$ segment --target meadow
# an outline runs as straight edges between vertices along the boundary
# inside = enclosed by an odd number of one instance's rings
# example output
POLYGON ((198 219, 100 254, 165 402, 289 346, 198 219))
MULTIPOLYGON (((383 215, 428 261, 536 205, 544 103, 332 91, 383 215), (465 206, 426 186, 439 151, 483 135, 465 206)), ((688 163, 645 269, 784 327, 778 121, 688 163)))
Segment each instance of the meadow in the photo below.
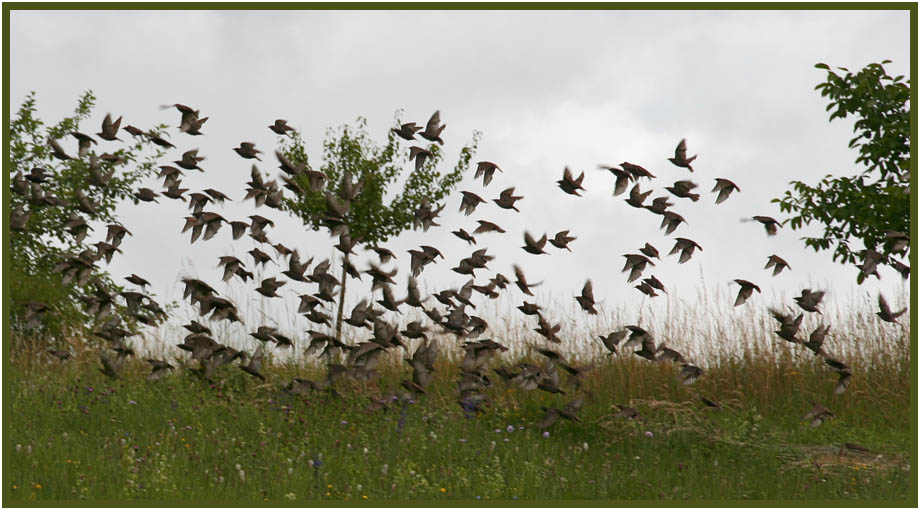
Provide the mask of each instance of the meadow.
MULTIPOLYGON (((723 298, 650 319, 649 330, 704 368, 704 375, 693 385, 682 384, 677 363, 650 363, 628 352, 607 357, 595 336, 621 321, 617 311, 568 331, 560 351, 581 363, 596 362, 577 390, 586 397, 577 422, 562 420, 545 429, 537 428, 546 407, 561 407, 576 395, 571 383, 564 384, 565 395, 523 390, 496 377, 485 391, 490 403, 475 415, 458 406, 459 341, 444 335, 434 383, 416 399, 392 399, 385 410, 370 411, 371 399, 392 396, 409 371, 402 352, 387 352, 374 381, 341 380, 328 389, 295 396, 282 390, 294 376, 322 380, 325 366, 298 349, 267 362, 264 384, 233 366, 221 366, 212 385, 178 366, 175 374, 149 383, 143 353, 129 361, 120 380, 110 380, 99 372, 99 357, 89 348, 62 364, 39 351, 13 351, 7 374, 5 505, 69 500, 174 502, 232 501, 255 505, 270 502, 295 505, 400 501, 529 501, 535 504, 549 500, 712 501, 747 500, 809 502, 840 499, 841 504, 885 501, 895 505, 916 506, 911 399, 910 318, 902 317, 902 327, 880 322, 865 301, 840 301, 821 318, 835 325, 825 345, 853 368, 853 381, 842 395, 833 394, 836 376, 815 356, 774 336, 765 307, 750 307, 729 317, 713 305, 723 298), (836 415, 815 428, 804 418, 815 400, 836 415), (638 410, 638 419, 622 417, 618 405, 638 410)), ((525 361, 542 362, 525 344, 531 334, 515 321, 506 321, 503 331, 491 331, 491 337, 517 347, 491 361, 491 367, 525 361)))

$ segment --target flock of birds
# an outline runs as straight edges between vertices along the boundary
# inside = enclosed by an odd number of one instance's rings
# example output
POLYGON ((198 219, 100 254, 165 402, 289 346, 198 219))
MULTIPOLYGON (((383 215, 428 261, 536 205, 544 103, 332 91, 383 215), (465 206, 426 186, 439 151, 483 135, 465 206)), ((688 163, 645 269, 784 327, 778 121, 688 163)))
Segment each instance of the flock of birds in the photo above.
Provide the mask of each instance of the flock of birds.
MULTIPOLYGON (((476 270, 485 271, 493 257, 480 247, 451 269, 471 279, 458 289, 447 289, 422 297, 416 280, 426 267, 445 257, 436 247, 425 245, 408 251, 412 264, 404 298, 396 299, 396 270, 382 268, 398 256, 384 246, 367 246, 380 259, 361 272, 348 258, 360 241, 349 236, 349 208, 365 184, 346 172, 340 183, 329 182, 326 175, 294 162, 277 150, 281 180, 266 180, 254 163, 244 200, 253 199, 256 207, 280 208, 284 189, 301 196, 308 190, 325 195, 326 215, 322 222, 339 241, 334 247, 343 254, 344 278, 372 278, 372 294, 353 307, 344 322, 369 339, 351 345, 333 335, 315 330, 307 331, 306 354, 326 358, 326 377, 317 381, 295 377, 284 389, 293 395, 332 389, 345 376, 362 382, 374 379, 382 353, 395 349, 410 350, 405 338, 421 341, 406 361, 412 374, 401 382, 401 395, 370 399, 369 411, 385 410, 395 398, 418 398, 433 383, 440 347, 433 334, 454 335, 463 351, 457 400, 465 413, 475 416, 489 401, 486 391, 495 376, 522 389, 577 396, 563 406, 547 408, 538 426, 545 429, 560 419, 576 420, 585 400, 582 379, 595 365, 576 365, 555 349, 562 324, 552 323, 539 305, 525 300, 517 309, 534 320, 545 345, 535 347, 543 362, 493 366, 493 357, 509 349, 493 339, 481 338, 490 328, 484 319, 466 312, 475 310, 473 292, 494 299, 513 285, 525 295, 542 282, 530 283, 519 265, 513 265, 514 281, 497 272, 486 282, 476 284, 476 270), (386 316, 405 306, 420 309, 431 322, 411 321, 401 330, 386 316)), ((182 186, 183 171, 204 171, 196 148, 160 169, 164 192, 140 187, 134 194, 136 201, 157 202, 160 195, 188 203, 190 211, 181 232, 191 231, 191 242, 212 239, 226 223, 236 241, 247 233, 258 245, 248 252, 255 267, 274 261, 288 268, 278 276, 263 279, 253 290, 268 298, 280 297, 277 290, 291 282, 316 286, 316 292, 301 293, 298 312, 317 325, 332 328, 333 317, 323 309, 336 301, 335 289, 344 283, 329 272, 334 261, 327 259, 314 265, 295 250, 269 240, 270 219, 254 214, 246 220, 229 220, 206 208, 232 199, 214 188, 191 193, 182 186), (276 258, 259 248, 274 249, 276 258)), ((75 282, 92 290, 80 298, 86 310, 103 324, 94 334, 106 340, 114 354, 100 353, 103 375, 119 378, 126 358, 135 354, 126 340, 137 333, 127 329, 114 309, 120 295, 127 314, 140 324, 156 326, 168 315, 144 290, 149 282, 135 273, 124 279, 142 289, 111 293, 93 276, 101 259, 110 262, 128 231, 123 225, 109 224, 106 239, 59 263, 55 270, 61 273, 65 285, 75 282)), ((187 369, 212 383, 219 368, 236 362, 242 371, 264 382, 263 365, 268 346, 292 350, 300 340, 264 324, 249 333, 260 344, 251 354, 217 342, 209 327, 195 320, 183 326, 189 333, 178 346, 198 365, 187 369)), ((672 198, 698 202, 697 184, 686 178, 663 188, 668 194, 648 201, 655 189, 641 190, 641 179, 652 183, 655 176, 640 165, 624 162, 618 166, 600 165, 615 178, 613 195, 622 195, 632 183, 626 203, 661 217, 661 227, 668 236, 687 221, 672 209, 672 198)), ((806 340, 798 335, 805 312, 819 314, 824 291, 803 290, 795 300, 802 313, 770 309, 780 326, 777 335, 814 353, 839 375, 834 393, 844 392, 852 377, 852 369, 823 348, 830 326, 819 325, 806 340)), ((629 325, 598 338, 610 355, 630 351, 650 362, 678 364, 682 384, 694 384, 704 371, 638 325, 629 325)), ((73 213, 63 228, 81 244, 92 228, 77 212, 93 214, 98 206, 78 189, 76 206, 51 194, 44 186, 54 179, 46 168, 34 168, 27 174, 17 173, 12 180, 12 192, 25 196, 30 207, 73 207, 73 213)), ((124 159, 109 153, 98 155, 90 149, 99 142, 87 134, 72 132, 78 144, 76 158, 68 154, 56 139, 47 140, 54 157, 63 161, 75 159, 88 163, 87 186, 105 186, 124 159)), ((242 323, 237 306, 199 278, 184 278, 184 298, 198 308, 201 317, 242 323)), ((906 234, 890 231, 886 255, 867 249, 861 271, 878 276, 876 266, 885 261, 907 277, 910 269, 888 256, 906 253, 910 243, 906 234)), ((417 137, 443 145, 441 115, 436 111, 423 127, 411 121, 392 130, 400 138, 413 143, 417 137)), ((567 229, 551 236, 523 232, 524 252, 536 255, 549 254, 547 245, 566 251, 576 238, 567 229)), ((624 256, 628 283, 636 282, 661 257, 657 248, 649 243, 624 256)), ((208 119, 187 105, 173 104, 181 115, 178 131, 195 137, 208 119)), ((233 256, 221 256, 224 282, 236 277, 245 282, 256 279, 243 261, 233 256)), ((445 206, 422 202, 415 212, 413 227, 428 232, 445 206)), ((507 232, 491 221, 481 220, 471 233, 461 228, 451 233, 470 244, 479 247, 478 235, 507 232)), ((576 177, 567 166, 557 184, 563 192, 580 198, 585 174, 576 177)), ((678 264, 687 262, 701 246, 689 238, 677 237, 669 255, 679 255, 678 264)), ((586 314, 598 314, 591 280, 586 281, 575 301, 586 314)), ((520 213, 516 203, 524 199, 510 186, 491 201, 502 209, 520 213)), ((729 179, 716 178, 712 190, 719 205, 741 189, 729 179)), ((37 328, 49 306, 40 302, 29 302, 24 313, 26 327, 37 328)), ((686 140, 681 140, 669 162, 692 173, 696 156, 688 157, 686 140)), ((168 150, 176 146, 159 135, 128 125, 122 130, 168 150)), ((480 161, 475 174, 485 189, 502 169, 494 162, 480 161)), ((467 217, 488 201, 472 191, 462 191, 460 209, 467 217)), ((116 142, 121 121, 106 114, 98 138, 116 142)), ((651 274, 634 287, 652 298, 667 288, 651 274)), ((751 281, 735 279, 740 288, 734 306, 742 306, 760 287, 751 281)), ((162 378, 176 367, 164 360, 150 359, 150 381, 162 378)), ((12 231, 25 230, 31 211, 20 207, 11 214, 12 231)), ((880 294, 878 317, 893 324, 907 309, 893 312, 880 294)), ((243 159, 262 161, 254 143, 242 142, 234 151, 243 159)), ((432 152, 416 145, 409 147, 410 158, 419 170, 432 152)), ((815 426, 834 414, 817 403, 806 417, 815 426)), ((768 256, 766 267, 775 276, 790 265, 776 254, 768 256)), ((752 216, 772 237, 781 224, 769 216, 752 216)), ((293 129, 282 118, 267 127, 282 137, 293 129)), ((619 405, 621 417, 640 419, 636 409, 619 405)), ((50 349, 47 353, 64 361, 71 356, 68 351, 50 349)), ((700 397, 705 405, 719 407, 719 403, 700 397)))

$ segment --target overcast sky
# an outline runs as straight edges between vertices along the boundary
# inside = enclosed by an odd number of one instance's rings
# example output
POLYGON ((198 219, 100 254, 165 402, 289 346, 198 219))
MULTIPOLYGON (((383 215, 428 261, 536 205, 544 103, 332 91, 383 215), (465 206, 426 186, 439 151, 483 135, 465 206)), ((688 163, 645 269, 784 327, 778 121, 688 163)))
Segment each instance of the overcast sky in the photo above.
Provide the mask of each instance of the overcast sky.
MULTIPOLYGON (((169 124, 175 148, 165 159, 177 159, 182 151, 199 147, 206 173, 187 172, 182 187, 220 189, 238 202, 211 209, 234 221, 258 213, 277 222, 269 237, 320 261, 334 253, 327 234, 310 232, 282 212, 242 201, 251 165, 230 150, 245 140, 266 152, 261 170, 279 174, 272 152, 278 138, 265 126, 282 117, 304 134, 313 164, 318 165, 324 130, 366 116, 370 133, 382 143, 398 109, 404 110, 403 118, 423 124, 436 109, 445 124, 445 172, 476 129, 483 133, 476 159, 496 162, 504 170, 486 189, 470 172, 447 202, 438 229, 406 232, 385 244, 399 256, 398 297, 404 296, 409 257, 405 251, 426 243, 441 248, 447 259, 422 273, 423 284, 434 291, 463 284, 467 278, 449 270, 474 249, 449 233, 460 227, 472 232, 478 218, 494 221, 509 233, 479 235, 479 245, 496 257, 476 281, 482 284, 497 271, 513 278, 512 262, 520 263, 531 281, 543 281, 541 301, 554 299, 570 306, 589 277, 602 312, 620 306, 663 306, 665 297, 650 300, 626 282, 623 256, 650 242, 662 252, 662 261, 643 276, 656 275, 676 298, 694 302, 701 284, 723 288, 729 301, 737 291, 733 278, 752 280, 764 290, 746 305, 763 308, 806 287, 829 289, 827 300, 857 297, 872 301, 879 289, 896 296, 908 284, 888 268, 879 269, 883 279, 855 287, 856 269, 832 263, 828 252, 814 254, 788 226, 770 238, 759 224, 739 221, 753 215, 783 216, 770 199, 781 196, 791 179, 815 183, 825 174, 853 174, 857 152, 847 148, 853 121, 828 122, 825 99, 813 88, 825 75, 813 65, 818 62, 855 69, 889 58, 888 73, 910 75, 909 12, 876 11, 482 11, 256 11, 109 11, 91 12, 11 12, 11 107, 14 112, 30 90, 36 91, 41 118, 52 124, 72 111, 81 92, 92 88, 99 101, 85 132, 95 132, 106 112, 124 116, 123 125, 169 124), (672 197, 673 209, 689 221, 668 237, 659 228, 660 216, 627 206, 624 195, 612 198, 613 176, 597 169, 598 163, 617 164, 626 161, 642 165, 656 175, 654 199, 676 180, 689 178, 699 184, 700 202, 672 197), (461 189, 492 199, 510 185, 523 197, 518 214, 484 203, 468 218, 458 212, 461 189), (573 253, 547 248, 551 255, 530 255, 520 249, 525 228, 538 235, 571 229, 573 253), (198 138, 178 133, 179 112, 157 108, 169 103, 189 104, 210 118, 198 138), (567 195, 556 186, 565 166, 586 174, 583 198, 567 195), (677 236, 693 239, 704 248, 683 265, 666 255, 677 236), (699 154, 693 174, 668 162, 679 139, 686 137, 690 154, 699 154), (742 190, 718 206, 711 191, 716 176, 732 179, 742 190), (776 277, 762 267, 772 253, 785 258, 793 269, 776 277)), ((117 280, 134 272, 154 282, 152 290, 161 298, 181 299, 180 277, 196 275, 236 301, 245 317, 259 317, 257 309, 269 310, 265 324, 292 324, 280 307, 252 291, 253 284, 221 284, 218 256, 236 253, 252 270, 250 237, 233 242, 226 227, 214 239, 189 246, 189 234, 180 234, 188 205, 161 197, 160 204, 126 205, 121 211, 122 222, 133 232, 108 268, 117 280)), ((296 295, 316 288, 291 282, 280 290, 296 308, 296 295)), ((366 295, 367 287, 349 282, 351 304, 366 295)), ((285 267, 268 266, 263 277, 279 275, 285 267)), ((507 297, 518 305, 523 295, 515 288, 507 297)), ((147 186, 160 191, 160 179, 151 179, 147 186)), ((75 141, 67 139, 64 146, 75 153, 75 141)), ((261 318, 241 329, 254 330, 261 318)), ((104 228, 86 240, 96 242, 104 228)))

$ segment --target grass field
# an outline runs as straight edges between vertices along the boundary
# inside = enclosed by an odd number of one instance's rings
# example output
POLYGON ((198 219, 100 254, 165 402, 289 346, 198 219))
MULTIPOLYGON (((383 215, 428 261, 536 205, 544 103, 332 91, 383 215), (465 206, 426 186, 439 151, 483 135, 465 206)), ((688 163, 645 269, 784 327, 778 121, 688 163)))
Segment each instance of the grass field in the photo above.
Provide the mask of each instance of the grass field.
MULTIPOLYGON (((295 376, 322 379, 322 367, 281 358, 267 366, 265 384, 233 366, 221 367, 216 386, 181 371, 154 383, 143 380, 149 369, 142 360, 131 360, 123 380, 110 380, 97 371, 99 359, 90 351, 62 364, 37 354, 17 353, 7 374, 9 407, 6 423, 5 505, 28 500, 225 500, 303 504, 309 500, 348 502, 391 500, 760 500, 888 500, 916 506, 915 472, 912 463, 911 364, 907 329, 893 328, 876 348, 846 351, 855 375, 845 394, 833 395, 836 375, 810 353, 794 351, 774 337, 775 350, 757 346, 721 356, 695 385, 681 385, 678 365, 651 363, 630 354, 598 358, 598 366, 587 374, 579 393, 587 396, 580 423, 561 420, 544 431, 533 426, 543 418, 542 406, 561 407, 577 393, 569 384, 564 396, 506 386, 497 376, 486 392, 492 402, 477 416, 466 415, 457 402, 458 363, 447 356, 437 363, 437 381, 416 401, 392 401, 387 411, 368 412, 369 397, 383 398, 395 392, 409 371, 395 352, 372 383, 341 380, 329 391, 294 397, 280 390, 295 376), (803 417, 815 399, 835 413, 835 417, 814 428, 803 417), (644 420, 618 417, 616 404, 633 406, 644 420), (721 403, 721 410, 703 405, 700 396, 721 403)), ((871 332, 879 324, 855 319, 834 329, 839 336, 871 332)), ((455 339, 442 338, 442 352, 455 339)))

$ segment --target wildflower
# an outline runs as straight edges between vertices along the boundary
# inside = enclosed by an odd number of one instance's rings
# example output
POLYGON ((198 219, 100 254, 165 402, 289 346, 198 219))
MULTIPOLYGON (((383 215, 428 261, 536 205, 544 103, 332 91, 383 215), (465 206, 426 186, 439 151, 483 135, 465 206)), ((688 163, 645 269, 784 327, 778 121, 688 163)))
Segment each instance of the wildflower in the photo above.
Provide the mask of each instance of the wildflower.
POLYGON ((287 470, 287 471, 290 476, 293 472, 293 468, 291 467, 290 466, 287 470))
POLYGON ((367 455, 369 451, 367 447, 364 447, 363 450, 364 455, 367 455))
POLYGON ((245 471, 241 470, 239 470, 238 473, 239 477, 242 482, 245 482, 246 478, 245 477, 245 471))
POLYGON ((509 433, 513 432, 515 429, 513 425, 509 425, 506 427, 506 431, 509 433))
POLYGON ((362 495, 362 498, 366 500, 368 499, 368 496, 366 495, 362 495))
POLYGON ((585 451, 588 451, 589 447, 589 446, 587 442, 584 442, 582 446, 585 451))
POLYGON ((328 488, 330 489, 334 487, 333 486, 332 484, 328 484, 327 487, 328 488))
POLYGON ((136 405, 137 403, 137 402, 133 400, 129 400, 128 403, 130 405, 136 405))
POLYGON ((345 420, 340 421, 341 425, 346 425, 349 423, 345 420))
POLYGON ((464 438, 460 438, 459 441, 459 442, 464 443, 468 442, 466 441, 468 440, 464 438))
POLYGON ((502 431, 499 429, 495 429, 494 433, 495 431, 495 433, 499 433, 502 431))
POLYGON ((645 434, 646 437, 650 438, 654 437, 654 434, 650 431, 646 431, 645 434))
POLYGON ((511 440, 508 438, 504 438, 503 440, 504 442, 508 442, 511 440))
POLYGON ((542 433, 542 437, 544 438, 548 438, 550 437, 550 433, 549 431, 545 431, 542 433))
POLYGON ((34 484, 33 488, 38 489, 42 489, 42 485, 39 483, 35 483, 37 484, 34 484))
POLYGON ((383 464, 381 468, 381 470, 383 475, 387 475, 388 471, 388 464, 383 464))
POLYGON ((447 489, 442 487, 441 489, 440 487, 440 492, 445 493, 447 492, 447 489))
POLYGON ((357 484, 356 488, 358 491, 362 490, 363 487, 362 484, 357 484))
POLYGON ((288 493, 285 496, 286 499, 292 501, 296 499, 296 495, 292 492, 288 493))
POLYGON ((17 452, 20 452, 22 447, 22 445, 21 444, 17 444, 16 447, 15 446, 17 452))

